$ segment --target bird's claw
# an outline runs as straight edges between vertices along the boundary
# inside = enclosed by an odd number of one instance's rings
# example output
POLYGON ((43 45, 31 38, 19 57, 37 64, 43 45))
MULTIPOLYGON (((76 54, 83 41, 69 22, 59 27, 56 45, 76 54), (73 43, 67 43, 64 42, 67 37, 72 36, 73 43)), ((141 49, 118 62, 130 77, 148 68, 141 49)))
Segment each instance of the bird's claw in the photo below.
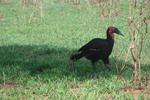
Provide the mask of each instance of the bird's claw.
POLYGON ((70 61, 69 64, 69 70, 71 71, 75 71, 74 62, 75 61, 70 61))
POLYGON ((104 65, 106 66, 109 71, 111 71, 111 65, 109 64, 104 65))

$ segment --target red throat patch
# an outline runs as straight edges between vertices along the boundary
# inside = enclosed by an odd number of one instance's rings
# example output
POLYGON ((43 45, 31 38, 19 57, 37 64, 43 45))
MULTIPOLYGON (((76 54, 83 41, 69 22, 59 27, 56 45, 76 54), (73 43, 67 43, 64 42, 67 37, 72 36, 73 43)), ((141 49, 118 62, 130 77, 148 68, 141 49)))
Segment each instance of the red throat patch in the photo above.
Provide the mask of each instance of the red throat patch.
POLYGON ((114 39, 115 36, 113 30, 111 28, 109 31, 109 34, 112 39, 114 39))
POLYGON ((115 37, 114 33, 109 33, 109 34, 112 38, 113 40, 115 37))

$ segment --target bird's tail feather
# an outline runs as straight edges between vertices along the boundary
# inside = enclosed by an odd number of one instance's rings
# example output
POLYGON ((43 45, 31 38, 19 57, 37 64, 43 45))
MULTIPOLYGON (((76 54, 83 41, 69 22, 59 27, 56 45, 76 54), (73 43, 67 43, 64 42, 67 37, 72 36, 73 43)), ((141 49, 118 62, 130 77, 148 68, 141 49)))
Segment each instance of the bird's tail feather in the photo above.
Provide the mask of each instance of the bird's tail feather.
POLYGON ((75 53, 70 56, 70 60, 77 60, 83 57, 83 54, 80 52, 76 52, 78 53, 75 53))

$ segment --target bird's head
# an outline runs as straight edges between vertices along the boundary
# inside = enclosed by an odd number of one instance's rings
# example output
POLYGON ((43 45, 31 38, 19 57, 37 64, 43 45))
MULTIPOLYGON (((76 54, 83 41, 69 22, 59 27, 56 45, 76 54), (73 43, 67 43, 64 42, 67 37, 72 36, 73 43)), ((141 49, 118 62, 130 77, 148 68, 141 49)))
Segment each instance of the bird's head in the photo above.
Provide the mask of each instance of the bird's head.
POLYGON ((123 33, 121 33, 119 29, 115 27, 111 26, 109 28, 108 26, 107 33, 107 38, 111 38, 114 39, 114 33, 116 33, 116 34, 124 36, 123 33))

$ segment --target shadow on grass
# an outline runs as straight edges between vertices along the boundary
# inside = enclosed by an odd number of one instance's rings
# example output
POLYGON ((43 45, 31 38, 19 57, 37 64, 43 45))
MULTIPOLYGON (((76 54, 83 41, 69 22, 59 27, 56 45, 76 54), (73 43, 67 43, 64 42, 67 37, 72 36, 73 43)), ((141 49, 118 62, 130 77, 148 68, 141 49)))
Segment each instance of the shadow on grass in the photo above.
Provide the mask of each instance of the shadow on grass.
MULTIPOLYGON (((64 48, 54 47, 48 47, 45 45, 31 45, 33 46, 25 45, 13 45, 9 46, 1 46, 0 49, 0 68, 1 76, 0 74, 1 77, 3 72, 4 73, 11 79, 13 75, 13 78, 19 77, 22 74, 26 73, 27 78, 29 75, 34 76, 41 75, 43 78, 46 77, 50 79, 61 79, 65 77, 69 78, 70 77, 76 77, 80 80, 83 80, 93 78, 97 78, 101 77, 110 78, 117 73, 115 66, 114 68, 113 66, 111 71, 107 71, 107 67, 106 69, 102 62, 98 62, 97 67, 95 72, 94 70, 93 72, 91 63, 87 60, 86 59, 82 59, 78 61, 75 63, 75 67, 76 71, 74 72, 70 71, 69 68, 69 59, 70 55, 74 50, 64 48)), ((144 69, 146 71, 150 71, 150 68, 146 67, 150 65, 143 65, 145 66, 144 69)), ((112 63, 115 58, 111 58, 112 66, 116 64, 112 63)), ((121 63, 124 61, 121 61, 117 60, 117 63, 121 63)))

